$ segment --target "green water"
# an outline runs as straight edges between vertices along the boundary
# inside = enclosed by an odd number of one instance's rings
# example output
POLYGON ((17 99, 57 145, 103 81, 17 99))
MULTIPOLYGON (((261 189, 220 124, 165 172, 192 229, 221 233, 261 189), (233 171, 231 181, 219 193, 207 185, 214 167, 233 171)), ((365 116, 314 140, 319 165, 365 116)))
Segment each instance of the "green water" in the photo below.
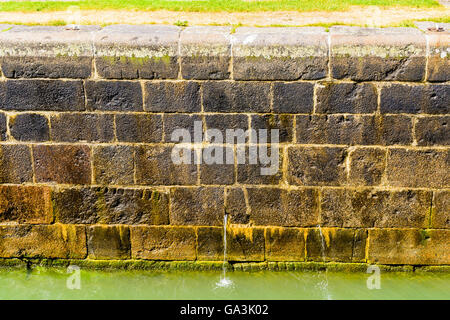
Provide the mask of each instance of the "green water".
MULTIPOLYGON (((380 283, 381 289, 368 289, 366 284, 369 274, 361 273, 305 272, 229 272, 227 277, 233 284, 225 288, 216 286, 221 277, 221 272, 166 272, 144 271, 80 271, 80 289, 69 289, 66 283, 71 274, 66 273, 66 270, 44 269, 36 269, 30 272, 23 270, 0 270, 0 299, 197 299, 201 300, 216 299, 450 299, 450 274, 440 273, 431 274, 407 273, 381 273, 380 283)), ((77 283, 69 281, 73 288, 77 283)))

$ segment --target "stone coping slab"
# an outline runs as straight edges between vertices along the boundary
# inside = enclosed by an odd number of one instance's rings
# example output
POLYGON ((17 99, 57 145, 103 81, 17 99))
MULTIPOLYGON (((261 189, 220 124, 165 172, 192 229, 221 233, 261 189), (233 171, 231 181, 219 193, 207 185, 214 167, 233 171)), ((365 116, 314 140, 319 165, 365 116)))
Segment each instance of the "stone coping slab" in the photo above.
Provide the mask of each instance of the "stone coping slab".
POLYGON ((229 27, 206 26, 184 28, 166 25, 113 25, 102 28, 97 26, 81 26, 77 31, 67 27, 0 25, 0 63, 4 76, 8 78, 78 78, 133 79, 186 79, 209 80, 229 79, 240 80, 305 80, 338 79, 361 81, 427 81, 444 82, 449 80, 450 32, 431 32, 427 24, 423 23, 418 25, 422 30, 411 28, 386 28, 332 27, 328 32, 322 27, 273 27, 257 28, 243 27, 233 30, 229 27))

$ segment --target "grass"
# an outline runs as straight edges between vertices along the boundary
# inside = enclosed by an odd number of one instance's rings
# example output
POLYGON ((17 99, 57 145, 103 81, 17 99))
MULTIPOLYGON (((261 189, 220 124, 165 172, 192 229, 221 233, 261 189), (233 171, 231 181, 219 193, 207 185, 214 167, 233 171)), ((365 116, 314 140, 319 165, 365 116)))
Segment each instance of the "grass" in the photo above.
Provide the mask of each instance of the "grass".
POLYGON ((349 9, 352 6, 364 6, 373 5, 385 7, 402 6, 422 8, 440 7, 439 3, 435 0, 319 0, 267 0, 263 1, 227 0, 132 0, 128 1, 118 0, 88 0, 84 1, 68 1, 33 2, 29 1, 17 2, 0 2, 0 11, 7 12, 28 12, 51 11, 64 11, 72 6, 76 6, 83 10, 103 10, 112 9, 153 11, 158 10, 183 11, 190 12, 219 12, 223 11, 230 12, 271 11, 341 11, 349 9))

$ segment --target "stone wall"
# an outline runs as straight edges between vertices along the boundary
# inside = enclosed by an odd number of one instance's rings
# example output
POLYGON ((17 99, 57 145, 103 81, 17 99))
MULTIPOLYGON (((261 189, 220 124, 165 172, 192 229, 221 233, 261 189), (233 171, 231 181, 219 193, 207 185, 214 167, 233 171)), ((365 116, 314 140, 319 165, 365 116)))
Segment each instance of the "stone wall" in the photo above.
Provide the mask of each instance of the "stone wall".
MULTIPOLYGON (((16 258, 36 259, 216 261, 223 260, 223 220, 227 213, 227 254, 229 262, 322 261, 408 265, 450 265, 450 129, 450 33, 424 32, 414 29, 366 29, 349 27, 317 28, 254 28, 147 26, 82 27, 78 30, 67 30, 62 27, 2 26, 0 34, 0 63, 2 74, 0 85, 0 257, 5 261, 16 258), (173 130, 180 127, 192 130, 195 121, 201 121, 203 129, 216 128, 224 133, 227 128, 279 129, 279 170, 273 175, 261 175, 260 164, 174 164, 171 158, 173 130)), ((239 146, 227 144, 224 148, 236 156, 239 146)), ((195 145, 197 154, 209 146, 202 143, 195 145)))

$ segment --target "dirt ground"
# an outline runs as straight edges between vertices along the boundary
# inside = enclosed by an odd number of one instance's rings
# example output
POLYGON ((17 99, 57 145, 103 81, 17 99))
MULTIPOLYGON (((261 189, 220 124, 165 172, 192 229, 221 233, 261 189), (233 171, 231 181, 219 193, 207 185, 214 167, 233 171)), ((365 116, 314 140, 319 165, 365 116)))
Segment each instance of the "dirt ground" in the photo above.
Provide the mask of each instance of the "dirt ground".
POLYGON ((239 12, 232 13, 220 12, 205 13, 193 12, 153 11, 144 12, 140 11, 108 10, 102 11, 91 10, 85 11, 77 11, 75 7, 68 11, 46 12, 20 13, 0 12, 0 23, 47 24, 56 21, 66 21, 67 23, 104 25, 105 24, 147 24, 151 23, 162 24, 173 24, 178 21, 187 21, 189 25, 205 25, 218 24, 222 25, 233 24, 240 24, 252 26, 285 25, 295 25, 326 24, 335 23, 374 26, 383 26, 397 24, 405 20, 416 20, 437 18, 450 15, 450 8, 423 9, 407 8, 402 7, 385 9, 374 7, 352 7, 349 11, 335 12, 239 12))

